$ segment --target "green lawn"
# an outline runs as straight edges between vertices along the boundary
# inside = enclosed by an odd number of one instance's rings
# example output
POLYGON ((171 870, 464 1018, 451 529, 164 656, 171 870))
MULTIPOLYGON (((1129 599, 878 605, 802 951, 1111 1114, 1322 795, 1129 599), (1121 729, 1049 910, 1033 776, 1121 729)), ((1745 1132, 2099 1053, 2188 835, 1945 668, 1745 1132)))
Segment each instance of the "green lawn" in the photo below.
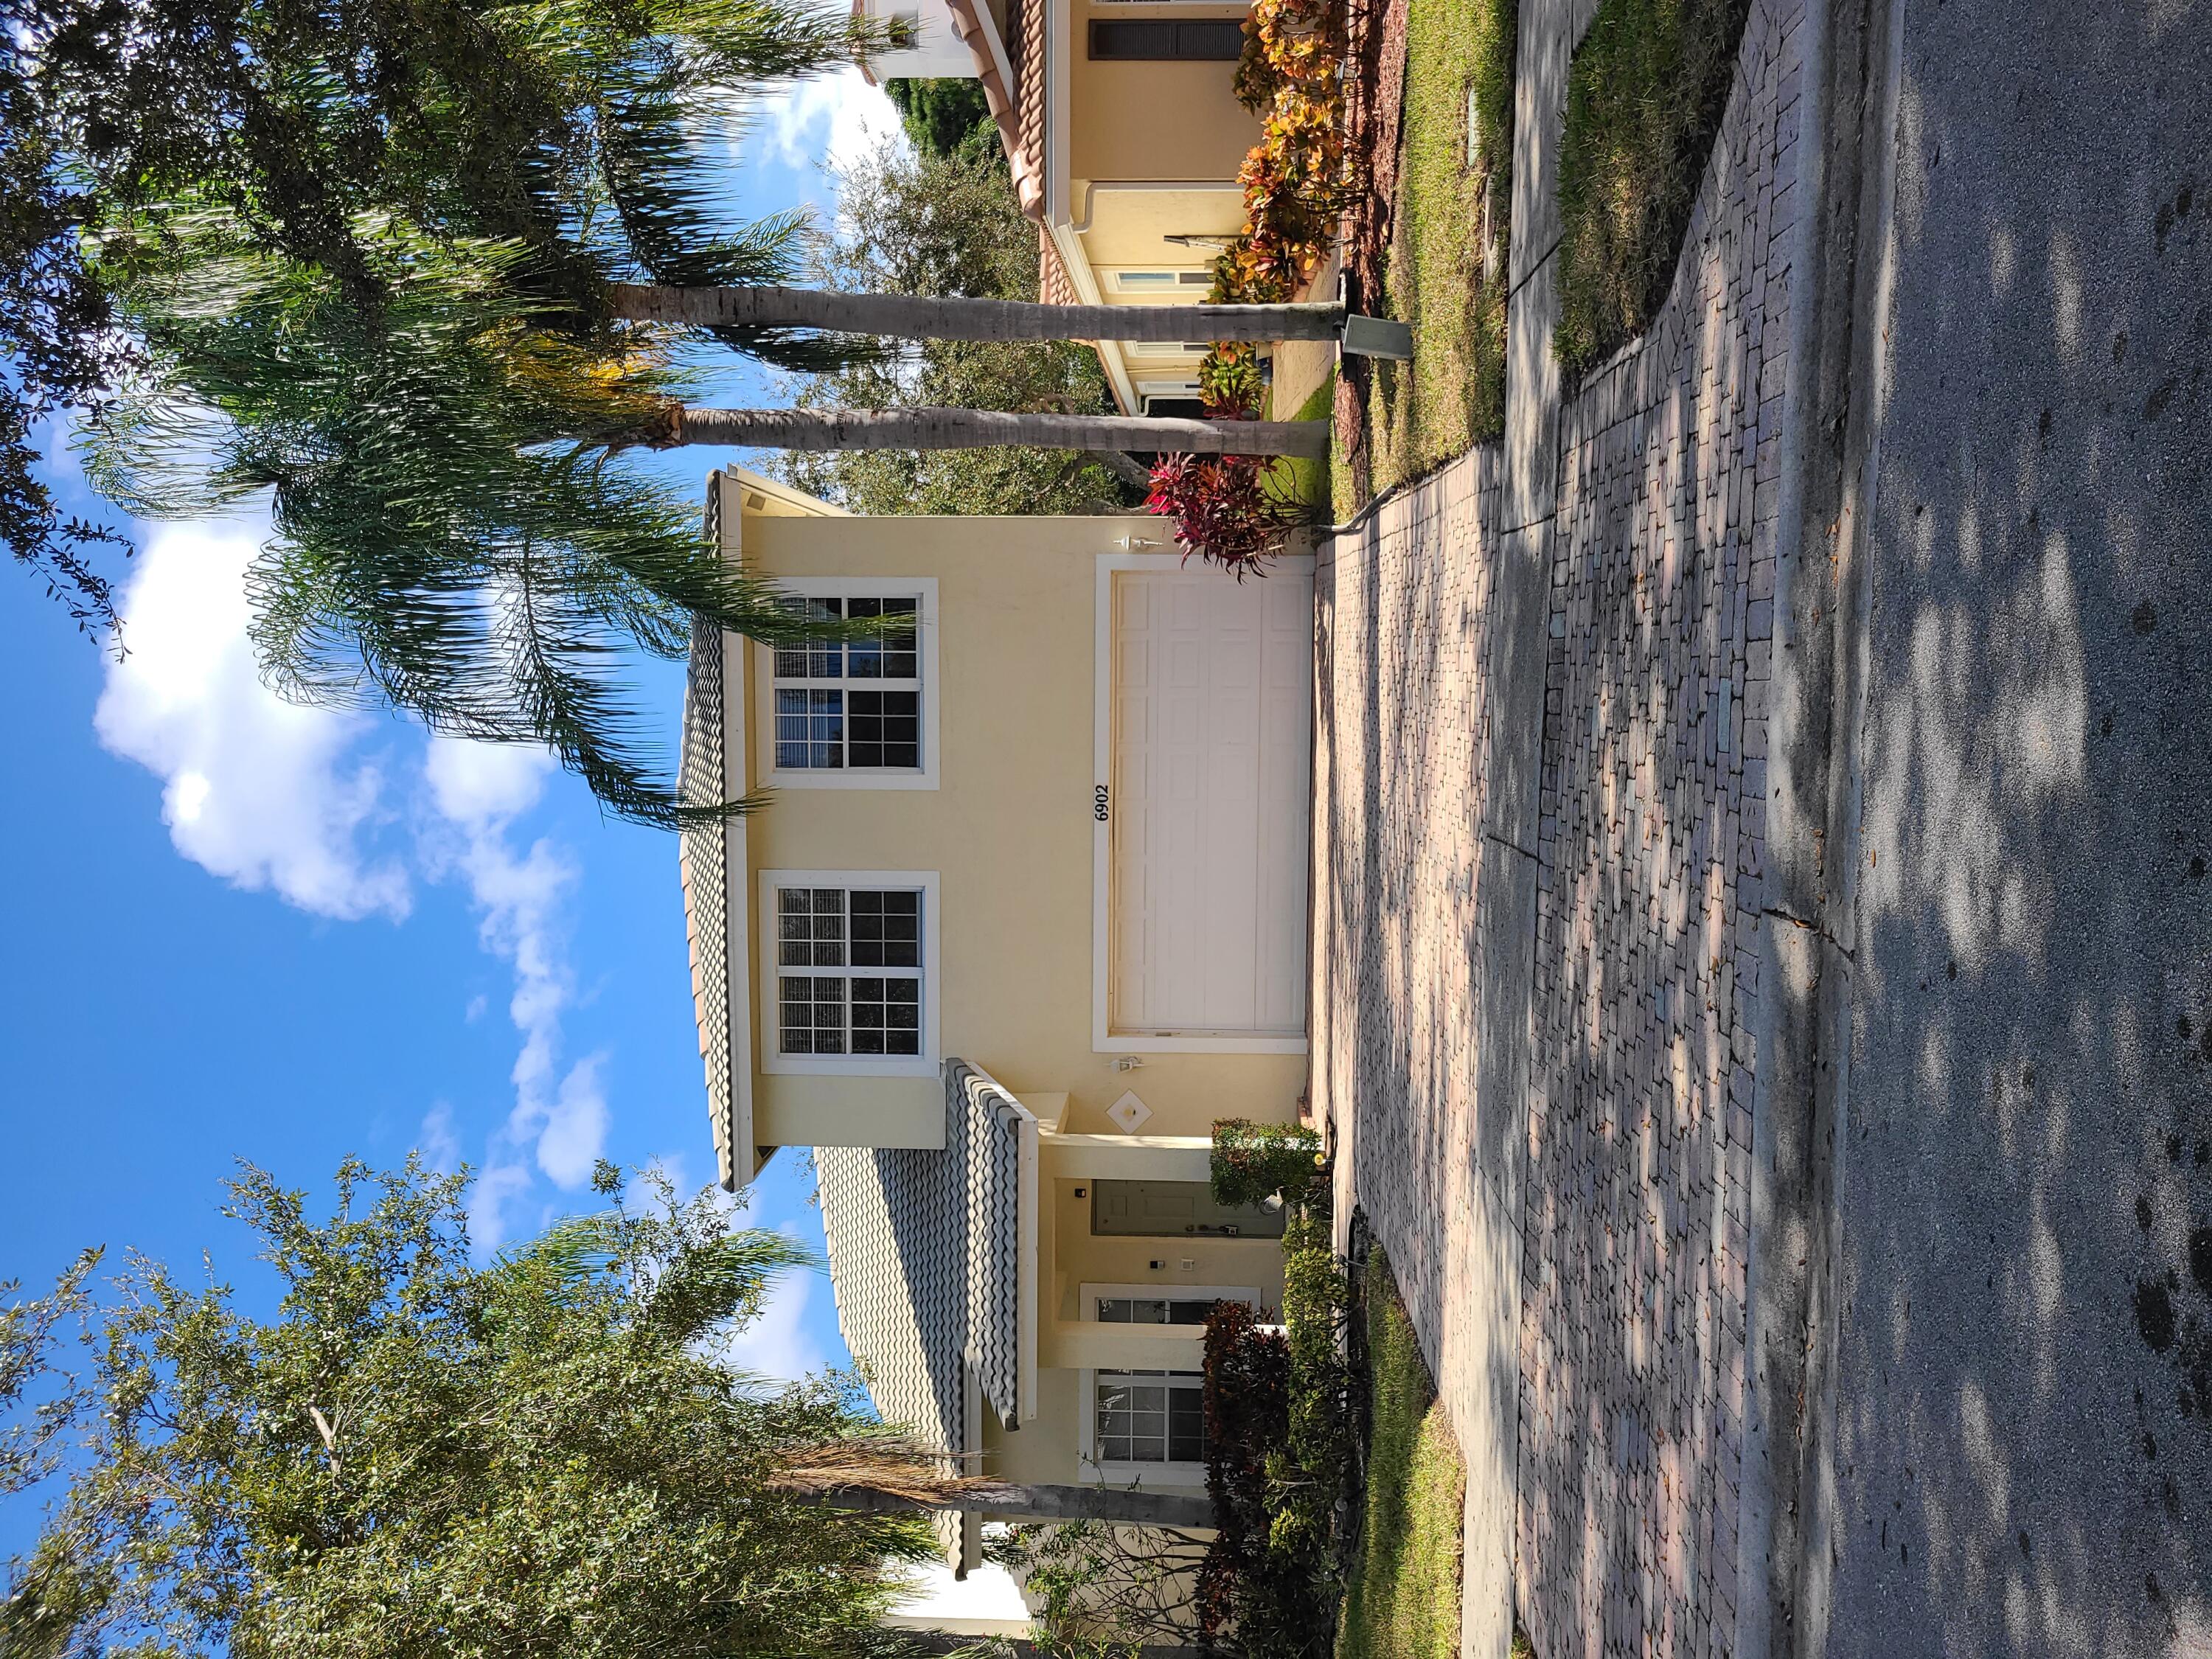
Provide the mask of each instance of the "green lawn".
POLYGON ((1668 294, 1694 202, 1726 105, 1750 0, 1605 0, 1572 61, 1560 155, 1559 320, 1554 345, 1569 385, 1648 327, 1668 294))
POLYGON ((1373 1413, 1360 1547, 1346 1588, 1336 1659, 1451 1659, 1460 1652, 1462 1528, 1466 1472, 1411 1326, 1378 1249, 1368 1267, 1368 1334, 1373 1413))
MULTIPOLYGON (((1506 335, 1504 252, 1509 240, 1516 0, 1410 0, 1399 178, 1385 280, 1389 313, 1413 325, 1416 355, 1409 363, 1376 362, 1369 398, 1368 432, 1375 494, 1431 469, 1503 431, 1506 335), (1496 283, 1485 283, 1483 228, 1486 185, 1489 240, 1499 252, 1496 283), (1470 147, 1469 93, 1479 113, 1479 142, 1470 147)), ((1341 519, 1360 504, 1348 500, 1349 479, 1340 468, 1337 508, 1341 519)))

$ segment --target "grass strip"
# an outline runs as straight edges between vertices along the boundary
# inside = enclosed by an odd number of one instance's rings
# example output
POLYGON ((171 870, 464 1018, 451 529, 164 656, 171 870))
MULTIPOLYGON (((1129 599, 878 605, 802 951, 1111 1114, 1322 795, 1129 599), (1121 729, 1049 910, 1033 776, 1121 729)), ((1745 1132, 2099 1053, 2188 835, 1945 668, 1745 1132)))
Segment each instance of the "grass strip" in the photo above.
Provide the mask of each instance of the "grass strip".
POLYGON ((1571 62, 1559 164, 1560 240, 1558 273, 1560 308, 1554 347, 1569 386, 1649 327, 1671 289, 1683 241, 1731 88, 1749 0, 1605 0, 1571 62))
POLYGON ((1407 363, 1376 362, 1367 414, 1374 492, 1430 471, 1504 430, 1506 339, 1506 252, 1509 243, 1517 0, 1408 0, 1407 57, 1398 184, 1384 282, 1391 313, 1413 325, 1416 356, 1407 363))
MULTIPOLYGON (((1285 458, 1277 459, 1273 477, 1274 485, 1293 500, 1325 515, 1332 507, 1332 469, 1328 458, 1285 458)), ((1328 420, 1332 418, 1335 386, 1335 372, 1333 368, 1291 418, 1298 421, 1328 420)))
POLYGON ((1466 1472, 1413 1332, 1378 1248, 1366 1269, 1372 1419, 1360 1546, 1347 1583, 1336 1659, 1450 1659, 1460 1652, 1462 1519, 1466 1472))

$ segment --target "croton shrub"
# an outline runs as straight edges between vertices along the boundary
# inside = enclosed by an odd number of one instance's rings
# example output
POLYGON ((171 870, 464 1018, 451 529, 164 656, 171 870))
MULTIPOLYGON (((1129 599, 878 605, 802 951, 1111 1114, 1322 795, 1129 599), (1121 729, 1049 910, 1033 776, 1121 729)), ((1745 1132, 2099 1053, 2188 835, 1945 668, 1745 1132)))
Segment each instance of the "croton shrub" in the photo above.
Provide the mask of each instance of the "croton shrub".
POLYGON ((1217 1530, 1198 1577, 1196 1597, 1200 1639, 1206 1649, 1273 1659, 1328 1659, 1333 1647, 1338 1589, 1328 1548, 1329 1524, 1337 1494, 1298 1464, 1291 1445, 1294 1382, 1292 1342, 1283 1332, 1261 1326, 1252 1310, 1240 1304, 1218 1304, 1206 1326, 1204 1394, 1208 1442, 1207 1482, 1217 1530))
MULTIPOLYGON (((1245 42, 1234 82, 1237 97, 1262 118, 1262 140, 1249 151, 1239 174, 1245 207, 1245 229, 1217 257, 1209 301, 1214 303, 1277 303, 1291 299, 1328 252, 1346 202, 1344 136, 1340 118, 1345 39, 1341 13, 1330 0, 1254 0, 1244 21, 1245 42)), ((1197 459, 1176 455, 1155 468, 1149 509, 1176 520, 1178 544, 1243 575, 1283 550, 1288 530, 1309 516, 1276 482, 1270 458, 1197 459)), ((1201 365, 1199 379, 1206 414, 1212 419, 1255 419, 1261 410, 1263 385, 1254 344, 1216 343, 1201 365)))
POLYGON ((1261 569, 1267 559, 1283 550, 1289 531, 1309 517, 1306 508, 1288 497, 1272 476, 1273 457, 1172 454, 1162 457, 1153 467, 1147 510, 1173 519, 1175 539, 1185 552, 1218 563, 1239 577, 1261 569))
POLYGON ((1323 258, 1334 237, 1346 198, 1345 141, 1340 116, 1342 67, 1346 46, 1342 15, 1329 0, 1254 0, 1244 22, 1246 40, 1235 83, 1238 99, 1262 118, 1262 141, 1250 149, 1240 173, 1246 212, 1245 233, 1216 260, 1215 299, 1224 301, 1270 302, 1288 298, 1323 258))

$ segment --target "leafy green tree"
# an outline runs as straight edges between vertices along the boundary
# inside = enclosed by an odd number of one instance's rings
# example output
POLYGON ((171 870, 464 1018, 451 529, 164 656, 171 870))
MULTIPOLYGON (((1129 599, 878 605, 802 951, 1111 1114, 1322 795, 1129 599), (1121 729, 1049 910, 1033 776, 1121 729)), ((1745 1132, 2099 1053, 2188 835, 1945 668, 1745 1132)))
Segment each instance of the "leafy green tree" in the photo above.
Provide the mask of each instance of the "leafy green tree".
POLYGON ((96 482, 146 517, 192 514, 214 500, 270 491, 278 532, 254 588, 264 670, 287 693, 319 702, 390 704, 451 733, 550 744, 614 812, 659 825, 747 809, 749 801, 681 801, 619 673, 629 650, 680 655, 696 624, 776 642, 822 629, 724 566, 680 505, 611 458, 626 446, 692 442, 880 452, 860 505, 1060 511, 1125 500, 1130 446, 1257 453, 1318 437, 1249 424, 1152 429, 1104 413, 1095 371, 1073 347, 1014 344, 1114 328, 1188 332, 1182 311, 1128 307, 1091 317, 953 286, 866 294, 792 289, 804 222, 724 222, 698 139, 738 86, 845 61, 878 43, 862 24, 791 0, 471 0, 426 9, 334 0, 0 0, 0 99, 27 124, 0 154, 0 281, 21 277, 31 299, 0 295, 0 346, 12 412, 0 422, 0 533, 73 603, 82 626, 112 615, 108 586, 87 555, 108 532, 61 522, 32 471, 35 422, 68 404, 89 420, 96 482), (878 407, 732 411, 691 410, 670 366, 684 337, 678 325, 793 370, 855 374, 878 407), (904 355, 867 335, 950 341, 904 355), (196 452, 216 458, 204 480, 176 463, 196 452))
POLYGON ((839 1455, 898 1461, 850 1394, 827 1382, 770 1388, 739 1370, 767 1282, 803 1255, 781 1235, 732 1228, 726 1200, 680 1199, 665 1182, 648 1181, 644 1202, 624 1201, 621 1173, 602 1164, 596 1183, 612 1207, 568 1220, 484 1267, 471 1263, 459 1178, 349 1164, 339 1169, 335 1213, 312 1216, 305 1196, 248 1165, 234 1182, 228 1214, 244 1224, 283 1290, 272 1317, 249 1315, 230 1288, 135 1255, 98 1299, 89 1341, 90 1400, 68 1485, 33 1554, 13 1565, 0 1619, 0 1650, 25 1659, 77 1659, 106 1652, 254 1659, 562 1659, 803 1657, 882 1650, 878 1620, 932 1540, 915 1518, 822 1508, 778 1483, 788 1464, 839 1455))
MULTIPOLYGON (((100 1258, 98 1251, 88 1251, 64 1274, 53 1291, 41 1297, 9 1300, 0 1310, 0 1498, 9 1497, 34 1486, 58 1468, 59 1444, 84 1401, 70 1386, 57 1386, 53 1354, 56 1327, 82 1313, 87 1304, 85 1285, 100 1258)), ((18 1298, 20 1280, 0 1281, 0 1299, 18 1298)))
MULTIPOLYGON (((1032 301, 1039 297, 1036 229, 1022 216, 994 134, 972 131, 966 141, 942 149, 920 144, 911 153, 887 144, 849 168, 839 179, 841 233, 817 254, 818 274, 827 287, 854 292, 1032 301)), ((965 451, 877 450, 793 455, 780 468, 787 481, 859 514, 1061 514, 1122 508, 1143 497, 1126 471, 1065 449, 1002 448, 965 451)), ((1011 411, 1102 412, 1112 408, 1103 369, 1093 350, 1068 342, 920 340, 896 355, 810 377, 798 389, 802 407, 872 409, 935 404, 1011 411)))
POLYGON ((884 91, 900 112, 904 131, 917 149, 943 155, 957 149, 991 118, 981 83, 972 77, 891 78, 884 82, 884 91))

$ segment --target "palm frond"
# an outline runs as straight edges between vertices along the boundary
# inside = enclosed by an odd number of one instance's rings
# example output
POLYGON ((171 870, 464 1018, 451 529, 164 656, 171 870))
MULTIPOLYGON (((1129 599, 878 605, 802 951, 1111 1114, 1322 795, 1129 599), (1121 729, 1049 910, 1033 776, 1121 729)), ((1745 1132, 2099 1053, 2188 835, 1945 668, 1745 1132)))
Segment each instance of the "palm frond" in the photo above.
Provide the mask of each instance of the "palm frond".
MULTIPOLYGON (((732 223, 703 180, 695 137, 701 125, 697 94, 672 61, 611 96, 601 111, 605 177, 629 251, 653 283, 676 287, 781 285, 798 280, 814 235, 811 211, 802 206, 741 223, 732 223)), ((823 373, 880 360, 897 350, 896 343, 792 328, 746 325, 708 330, 715 341, 794 373, 823 373)))
POLYGON ((949 1455, 894 1429, 856 1429, 834 1439, 790 1449, 781 1459, 773 1484, 781 1489, 811 1497, 832 1498, 843 1492, 877 1492, 918 1505, 940 1505, 957 1499, 963 1492, 996 1484, 981 1477, 956 1473, 949 1466, 949 1455))
POLYGON ((545 1283, 567 1284, 579 1282, 606 1271, 620 1256, 619 1219, 612 1212, 565 1216, 556 1219, 542 1234, 501 1254, 497 1267, 518 1279, 534 1279, 545 1283))
POLYGON ((734 1231, 683 1253, 656 1279, 644 1310, 643 1322, 659 1335, 681 1343, 695 1340, 731 1319, 748 1320, 757 1314, 768 1285, 779 1273, 819 1264, 815 1254, 798 1241, 767 1229, 734 1231))

